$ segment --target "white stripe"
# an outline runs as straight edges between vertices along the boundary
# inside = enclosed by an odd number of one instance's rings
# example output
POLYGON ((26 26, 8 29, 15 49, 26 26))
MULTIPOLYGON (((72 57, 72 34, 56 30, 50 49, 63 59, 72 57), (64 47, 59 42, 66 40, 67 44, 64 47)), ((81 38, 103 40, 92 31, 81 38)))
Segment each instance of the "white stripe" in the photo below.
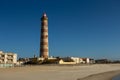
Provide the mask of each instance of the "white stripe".
POLYGON ((48 49, 49 48, 45 46, 41 47, 44 49, 48 49))
POLYGON ((42 26, 42 29, 48 29, 48 26, 42 26))
POLYGON ((44 32, 42 33, 40 34, 42 35, 48 35, 48 32, 44 32))

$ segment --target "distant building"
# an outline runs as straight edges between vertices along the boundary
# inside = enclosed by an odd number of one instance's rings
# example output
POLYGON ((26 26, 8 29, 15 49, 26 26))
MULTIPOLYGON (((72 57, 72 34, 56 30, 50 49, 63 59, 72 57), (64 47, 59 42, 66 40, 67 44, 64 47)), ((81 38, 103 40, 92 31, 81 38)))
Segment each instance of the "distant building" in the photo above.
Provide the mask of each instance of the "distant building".
MULTIPOLYGON (((60 59, 64 60, 62 61, 64 62, 75 62, 72 64, 91 64, 95 63, 95 60, 94 59, 86 58, 73 57, 65 57, 60 59)), ((71 64, 72 63, 70 63, 70 64, 71 64)))
POLYGON ((83 62, 84 63, 89 64, 90 63, 90 59, 88 58, 82 58, 83 62))
POLYGON ((30 59, 28 58, 19 58, 17 61, 16 66, 20 66, 30 61, 30 59))
POLYGON ((95 63, 101 64, 106 63, 111 63, 111 60, 105 59, 97 59, 99 60, 95 60, 95 63))
MULTIPOLYGON (((90 64, 95 63, 94 59, 86 58, 73 57, 66 57, 61 59, 65 60, 71 60, 69 59, 73 60, 76 64, 90 64)), ((67 61, 67 62, 68 62, 69 61, 67 61)))
POLYGON ((58 64, 75 64, 77 63, 73 61, 69 61, 69 62, 62 59, 58 61, 58 64))
POLYGON ((71 57, 72 60, 77 64, 81 63, 82 61, 82 59, 78 57, 71 57))
POLYGON ((13 53, 5 53, 2 51, 0 51, 0 64, 16 64, 17 62, 17 54, 13 53))

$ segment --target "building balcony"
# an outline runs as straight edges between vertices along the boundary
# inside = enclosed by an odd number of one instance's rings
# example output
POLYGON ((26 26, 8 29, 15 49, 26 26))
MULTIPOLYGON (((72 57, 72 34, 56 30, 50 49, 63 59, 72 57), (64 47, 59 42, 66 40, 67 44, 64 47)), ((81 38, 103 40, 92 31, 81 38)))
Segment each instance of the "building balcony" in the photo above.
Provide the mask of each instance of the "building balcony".
POLYGON ((5 63, 13 63, 13 61, 8 61, 5 63))
POLYGON ((13 59, 13 57, 7 57, 7 59, 13 59))
POLYGON ((10 53, 6 54, 9 56, 13 56, 15 54, 10 53))
POLYGON ((4 61, 0 61, 0 64, 4 64, 5 62, 4 61))
POLYGON ((5 59, 5 57, 0 57, 0 59, 5 59))

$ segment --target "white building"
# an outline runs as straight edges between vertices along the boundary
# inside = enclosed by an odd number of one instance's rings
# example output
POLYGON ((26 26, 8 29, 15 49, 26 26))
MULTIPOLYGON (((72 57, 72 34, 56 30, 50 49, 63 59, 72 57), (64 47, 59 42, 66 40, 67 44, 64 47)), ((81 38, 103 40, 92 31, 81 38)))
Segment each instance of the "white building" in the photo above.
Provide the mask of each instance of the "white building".
POLYGON ((0 64, 16 64, 17 62, 17 54, 13 53, 5 53, 2 51, 0 51, 0 64))
POLYGON ((82 62, 82 60, 78 57, 71 57, 71 59, 75 62, 77 63, 75 64, 78 64, 82 62))
POLYGON ((75 62, 77 63, 75 64, 80 64, 81 63, 85 64, 89 64, 92 63, 90 64, 95 63, 94 60, 95 59, 85 58, 73 57, 69 57, 75 62))

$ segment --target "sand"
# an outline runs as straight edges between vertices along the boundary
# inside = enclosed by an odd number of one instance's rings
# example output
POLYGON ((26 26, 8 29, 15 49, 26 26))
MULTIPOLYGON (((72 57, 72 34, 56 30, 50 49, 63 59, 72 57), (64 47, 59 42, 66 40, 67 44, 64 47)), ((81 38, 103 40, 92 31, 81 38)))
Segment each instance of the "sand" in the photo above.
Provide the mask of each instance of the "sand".
POLYGON ((76 80, 112 80, 113 78, 114 77, 119 74, 120 76, 120 71, 108 71, 110 72, 106 72, 97 74, 93 74, 88 76, 84 78, 80 78, 76 80))
POLYGON ((43 65, 41 66, 29 66, 25 67, 9 68, 0 68, 0 80, 111 80, 112 77, 116 75, 120 74, 120 64, 99 64, 95 65, 88 65, 72 66, 52 66, 54 65, 46 66, 48 65, 44 66, 43 65))

